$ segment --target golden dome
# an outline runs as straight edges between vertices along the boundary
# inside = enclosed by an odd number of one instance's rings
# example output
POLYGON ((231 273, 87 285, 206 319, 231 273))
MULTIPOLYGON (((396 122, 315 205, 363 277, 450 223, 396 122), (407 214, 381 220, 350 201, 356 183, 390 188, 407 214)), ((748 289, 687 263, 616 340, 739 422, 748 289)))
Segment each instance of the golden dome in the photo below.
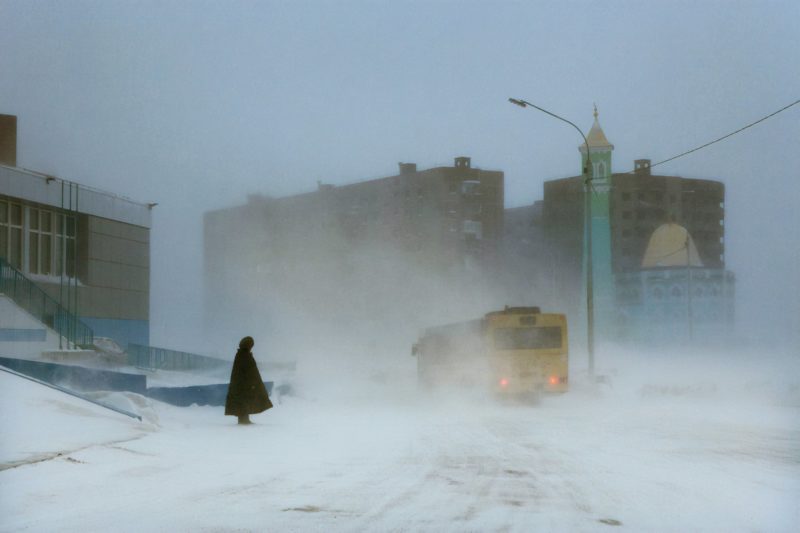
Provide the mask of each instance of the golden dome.
POLYGON ((702 267, 703 263, 700 259, 694 242, 687 229, 675 223, 671 222, 659 226, 652 234, 641 264, 642 268, 690 266, 702 267))

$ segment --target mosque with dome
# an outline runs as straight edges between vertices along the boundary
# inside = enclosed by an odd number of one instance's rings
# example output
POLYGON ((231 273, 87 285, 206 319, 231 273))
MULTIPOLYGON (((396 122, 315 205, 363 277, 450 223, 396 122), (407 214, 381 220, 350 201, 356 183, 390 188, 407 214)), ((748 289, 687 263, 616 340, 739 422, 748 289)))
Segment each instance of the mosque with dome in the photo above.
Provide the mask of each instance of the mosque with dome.
POLYGON ((687 343, 698 344, 723 341, 728 335, 733 324, 734 306, 734 275, 724 269, 706 267, 701 260, 694 241, 686 228, 671 221, 658 227, 652 234, 639 270, 618 273, 615 278, 617 299, 618 327, 621 338, 641 344, 650 342, 661 344, 687 343))
MULTIPOLYGON (((586 168, 592 173, 591 230, 595 333, 596 339, 660 345, 680 343, 704 344, 724 341, 733 326, 735 275, 725 269, 724 185, 721 181, 654 174, 648 159, 635 160, 631 172, 613 173, 612 162, 613 146, 604 133, 595 107, 593 124, 585 143, 579 147, 582 168, 586 168)), ((586 257, 584 176, 577 176, 546 181, 538 220, 546 253, 540 255, 538 267, 547 272, 553 296, 570 316, 585 319, 586 295, 586 257)))

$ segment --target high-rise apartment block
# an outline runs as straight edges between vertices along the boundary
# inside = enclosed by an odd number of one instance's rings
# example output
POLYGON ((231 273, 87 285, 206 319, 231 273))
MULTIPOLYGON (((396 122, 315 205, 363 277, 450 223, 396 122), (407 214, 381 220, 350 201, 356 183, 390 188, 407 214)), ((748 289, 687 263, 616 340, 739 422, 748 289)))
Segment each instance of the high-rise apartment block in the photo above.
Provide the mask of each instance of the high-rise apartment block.
POLYGON ((356 305, 352 301, 368 300, 376 294, 361 296, 362 292, 374 292, 378 284, 389 298, 402 297, 412 291, 413 279, 423 276, 432 277, 496 267, 500 259, 503 231, 504 173, 474 168, 469 157, 456 157, 453 166, 418 170, 414 163, 400 163, 398 175, 337 186, 320 182, 316 191, 282 198, 251 195, 247 204, 206 213, 204 224, 206 297, 210 322, 218 324, 237 310, 227 308, 225 302, 251 309, 277 304, 315 309, 338 300, 351 303, 340 306, 339 315, 356 305), (365 279, 378 275, 379 270, 385 273, 386 284, 365 279))

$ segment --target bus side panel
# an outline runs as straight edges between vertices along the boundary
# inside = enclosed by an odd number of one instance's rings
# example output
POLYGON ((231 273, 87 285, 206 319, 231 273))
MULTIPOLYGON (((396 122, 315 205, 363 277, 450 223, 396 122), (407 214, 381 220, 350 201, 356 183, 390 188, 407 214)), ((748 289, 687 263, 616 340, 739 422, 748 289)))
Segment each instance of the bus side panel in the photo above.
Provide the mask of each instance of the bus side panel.
POLYGON ((477 320, 432 328, 428 328, 418 344, 417 365, 419 382, 428 387, 468 385, 473 386, 484 386, 486 378, 484 340, 481 321, 477 320))

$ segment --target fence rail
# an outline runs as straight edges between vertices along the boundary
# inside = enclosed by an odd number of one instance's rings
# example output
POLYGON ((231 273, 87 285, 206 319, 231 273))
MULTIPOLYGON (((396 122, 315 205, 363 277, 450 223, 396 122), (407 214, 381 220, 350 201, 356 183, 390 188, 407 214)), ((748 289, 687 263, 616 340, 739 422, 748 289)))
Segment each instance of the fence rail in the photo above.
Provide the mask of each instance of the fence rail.
POLYGON ((4 258, 0 257, 0 293, 6 294, 18 305, 44 324, 75 345, 82 346, 92 346, 94 337, 93 331, 76 316, 61 305, 21 272, 8 263, 4 258))
POLYGON ((130 343, 127 350, 129 364, 139 368, 151 370, 179 370, 186 371, 218 369, 230 365, 230 361, 215 358, 201 355, 150 346, 146 346, 130 343))

